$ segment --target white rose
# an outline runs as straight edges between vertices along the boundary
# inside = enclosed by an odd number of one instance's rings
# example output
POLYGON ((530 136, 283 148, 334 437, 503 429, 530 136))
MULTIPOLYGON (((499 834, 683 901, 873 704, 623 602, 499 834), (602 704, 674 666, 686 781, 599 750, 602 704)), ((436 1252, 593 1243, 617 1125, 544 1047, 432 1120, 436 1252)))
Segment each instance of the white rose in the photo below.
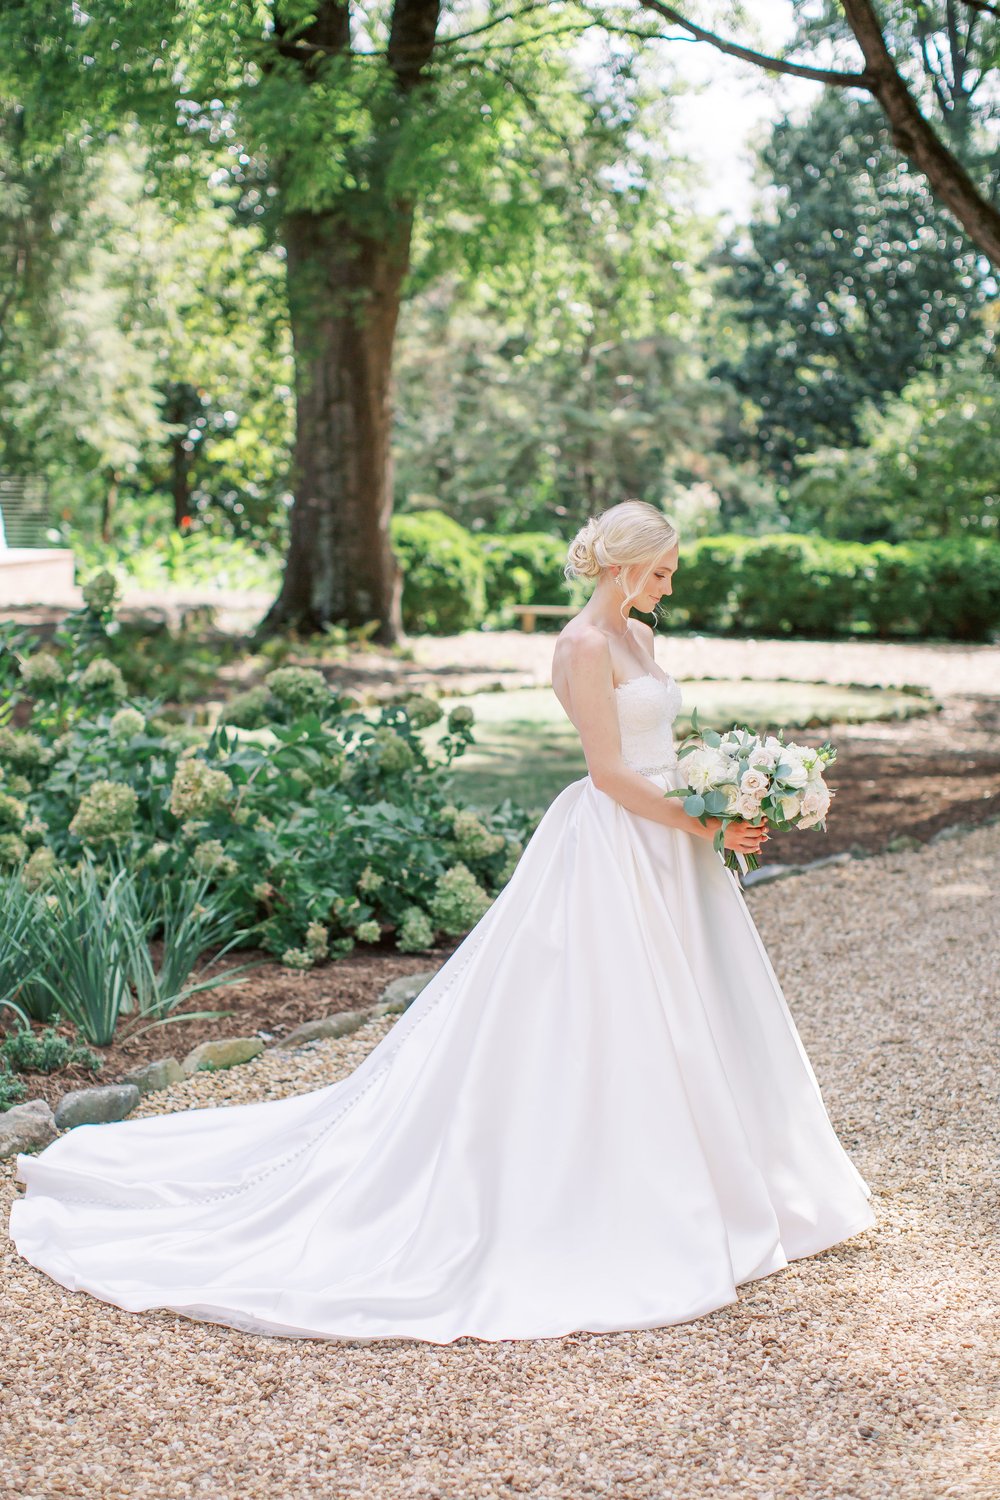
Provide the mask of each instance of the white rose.
POLYGON ((751 765, 768 772, 773 772, 778 762, 778 756, 763 745, 759 745, 751 751, 749 758, 751 765))
POLYGON ((723 743, 731 754, 739 755, 748 753, 757 743, 757 737, 747 731, 733 729, 724 736, 723 743))
POLYGON ((736 810, 739 816, 749 820, 755 818, 760 810, 760 799, 754 793, 740 792, 736 799, 736 810))
POLYGON ((760 797, 767 791, 769 784, 769 778, 765 772, 751 766, 743 775, 740 784, 741 791, 760 797))
POLYGON ((805 787, 808 781, 808 773, 805 767, 801 762, 793 761, 786 761, 784 773, 781 778, 782 784, 795 789, 800 789, 805 787))
POLYGON ((825 816, 829 808, 831 798, 828 789, 822 784, 811 784, 802 795, 801 802, 801 826, 809 826, 822 820, 825 816))
POLYGON ((787 822, 792 822, 796 820, 801 810, 802 799, 797 795, 783 796, 779 799, 782 819, 787 822))

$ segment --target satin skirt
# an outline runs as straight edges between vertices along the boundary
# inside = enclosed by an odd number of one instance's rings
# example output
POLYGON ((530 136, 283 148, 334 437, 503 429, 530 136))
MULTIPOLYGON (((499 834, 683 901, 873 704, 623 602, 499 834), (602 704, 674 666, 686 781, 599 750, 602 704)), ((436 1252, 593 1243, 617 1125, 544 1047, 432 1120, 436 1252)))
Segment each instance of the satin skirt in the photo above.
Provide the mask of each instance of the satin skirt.
MULTIPOLYGON (((338 1084, 282 1101, 193 1111, 73 1130, 17 1166, 28 1192, 12 1207, 11 1232, 20 1254, 59 1283, 132 1311, 163 1309, 264 1334, 334 1339, 501 1340, 656 1327, 693 1320, 735 1301, 737 1287, 819 1252, 874 1224, 870 1190, 838 1141, 809 1061, 738 885, 708 843, 630 813, 584 778, 567 787, 550 805, 505 890, 437 975, 358 1068, 338 1084)), ((677 772, 652 778, 667 788, 677 772)))

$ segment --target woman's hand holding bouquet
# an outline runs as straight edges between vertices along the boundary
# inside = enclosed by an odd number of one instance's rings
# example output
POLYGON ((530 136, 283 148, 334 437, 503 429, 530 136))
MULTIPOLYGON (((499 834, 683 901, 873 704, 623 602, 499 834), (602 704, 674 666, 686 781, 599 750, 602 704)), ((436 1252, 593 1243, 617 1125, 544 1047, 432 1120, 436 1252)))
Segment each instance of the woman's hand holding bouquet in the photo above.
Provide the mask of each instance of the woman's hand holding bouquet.
POLYGON ((737 821, 782 831, 800 828, 824 828, 832 794, 824 779, 824 771, 835 760, 836 750, 829 742, 816 749, 783 741, 780 735, 761 736, 739 725, 723 734, 701 728, 696 711, 692 716, 692 734, 680 745, 677 756, 688 784, 665 795, 684 798, 684 811, 708 827, 714 819, 720 822, 712 843, 724 856, 728 868, 757 869, 760 862, 755 852, 738 853, 725 845, 727 830, 737 821))

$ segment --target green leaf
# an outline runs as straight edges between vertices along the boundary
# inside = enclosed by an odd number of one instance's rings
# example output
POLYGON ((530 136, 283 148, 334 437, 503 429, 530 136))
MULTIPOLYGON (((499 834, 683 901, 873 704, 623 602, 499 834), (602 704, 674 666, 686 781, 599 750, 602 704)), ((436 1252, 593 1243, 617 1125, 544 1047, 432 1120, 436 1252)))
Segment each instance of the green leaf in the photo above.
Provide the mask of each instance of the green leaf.
POLYGON ((706 805, 705 800, 700 794, 691 794, 684 801, 684 809, 690 816, 698 818, 704 814, 706 805))
POLYGON ((712 790, 705 795, 704 802, 706 812, 713 816, 719 816, 725 812, 728 802, 728 797, 725 792, 718 790, 712 790))
POLYGON ((704 744, 712 748, 718 748, 721 743, 721 737, 716 731, 710 730, 705 730, 702 735, 704 744))

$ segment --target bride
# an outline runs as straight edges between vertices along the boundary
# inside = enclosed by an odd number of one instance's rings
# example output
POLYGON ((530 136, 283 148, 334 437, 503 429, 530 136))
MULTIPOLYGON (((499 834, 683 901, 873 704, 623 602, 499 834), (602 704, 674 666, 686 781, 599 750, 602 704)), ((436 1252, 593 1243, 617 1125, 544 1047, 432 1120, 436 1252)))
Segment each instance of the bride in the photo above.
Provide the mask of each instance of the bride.
MULTIPOLYGON (((630 618, 670 594, 678 560, 676 532, 656 508, 632 501, 612 507, 582 529, 570 546, 566 572, 596 581, 591 598, 556 641, 552 687, 579 733, 590 772, 555 798, 494 905, 364 1062, 344 1081, 289 1099, 77 1128, 17 1166, 28 1193, 11 1210, 12 1234, 20 1254, 60 1283, 133 1311, 159 1308, 264 1334, 335 1339, 523 1339, 662 1326, 695 1319, 737 1300, 737 1289, 872 1226, 871 1192, 838 1141, 806 1053, 735 879, 712 848, 712 834, 663 793, 680 784, 671 732, 682 694, 654 660, 651 628, 630 618)), ((756 851, 767 831, 733 824, 726 835, 730 848, 756 851)))

